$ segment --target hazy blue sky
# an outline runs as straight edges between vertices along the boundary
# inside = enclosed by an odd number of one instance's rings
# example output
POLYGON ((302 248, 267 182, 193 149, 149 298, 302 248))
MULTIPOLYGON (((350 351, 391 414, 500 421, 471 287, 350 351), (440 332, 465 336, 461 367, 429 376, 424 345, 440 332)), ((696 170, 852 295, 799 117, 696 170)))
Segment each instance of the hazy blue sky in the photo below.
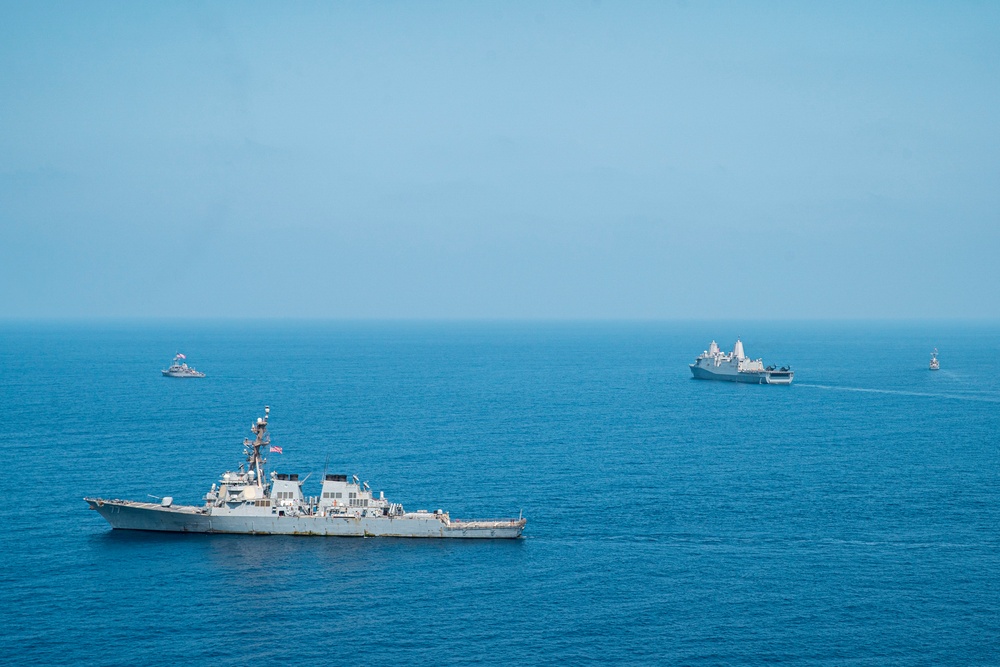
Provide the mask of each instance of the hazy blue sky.
POLYGON ((999 317, 1000 313, 1000 3, 538 3, 197 3, 1 2, 0 24, 0 317, 155 316, 272 316, 365 318, 688 318, 999 317))

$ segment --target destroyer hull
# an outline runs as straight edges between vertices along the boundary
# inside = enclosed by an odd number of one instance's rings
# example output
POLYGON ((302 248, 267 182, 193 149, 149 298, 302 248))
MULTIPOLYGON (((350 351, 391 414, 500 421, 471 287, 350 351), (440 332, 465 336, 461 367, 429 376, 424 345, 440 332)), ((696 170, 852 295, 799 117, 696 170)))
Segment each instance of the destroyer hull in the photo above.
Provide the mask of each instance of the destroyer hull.
POLYGON ((360 517, 336 515, 315 515, 281 516, 270 514, 255 515, 211 514, 200 507, 188 506, 164 507, 150 503, 86 498, 86 502, 106 520, 114 529, 169 532, 242 534, 263 535, 299 535, 353 537, 464 538, 512 539, 520 536, 526 523, 525 519, 473 521, 442 521, 436 514, 420 513, 389 517, 360 517))
POLYGON ((698 379, 725 381, 752 384, 767 384, 790 385, 793 378, 792 372, 777 374, 770 371, 759 371, 715 372, 692 364, 690 366, 693 376, 698 379))

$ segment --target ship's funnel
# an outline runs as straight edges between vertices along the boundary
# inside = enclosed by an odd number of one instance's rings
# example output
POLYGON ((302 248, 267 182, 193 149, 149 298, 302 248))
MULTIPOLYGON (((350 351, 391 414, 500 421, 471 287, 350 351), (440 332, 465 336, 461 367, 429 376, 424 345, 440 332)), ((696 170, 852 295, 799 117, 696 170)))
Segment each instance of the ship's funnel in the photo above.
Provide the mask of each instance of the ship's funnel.
POLYGON ((743 345, 739 337, 734 347, 733 354, 736 359, 741 360, 745 358, 743 345))

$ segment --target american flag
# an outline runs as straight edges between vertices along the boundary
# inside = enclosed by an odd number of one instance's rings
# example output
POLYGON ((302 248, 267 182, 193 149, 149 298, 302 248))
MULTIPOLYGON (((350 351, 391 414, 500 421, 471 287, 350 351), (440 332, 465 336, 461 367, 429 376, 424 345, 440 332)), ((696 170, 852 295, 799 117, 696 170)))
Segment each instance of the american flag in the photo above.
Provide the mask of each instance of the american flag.
POLYGON ((184 355, 185 354, 177 353, 176 357, 180 359, 186 359, 186 356, 184 355))
POLYGON ((283 452, 281 447, 273 446, 271 446, 269 450, 271 452, 275 453, 282 454, 283 452))

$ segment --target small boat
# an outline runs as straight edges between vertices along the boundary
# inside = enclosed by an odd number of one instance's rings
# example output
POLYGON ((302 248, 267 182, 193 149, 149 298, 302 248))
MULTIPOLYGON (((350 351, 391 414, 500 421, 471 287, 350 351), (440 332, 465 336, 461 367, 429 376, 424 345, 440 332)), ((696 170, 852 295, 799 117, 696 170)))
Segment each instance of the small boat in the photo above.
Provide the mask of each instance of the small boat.
POLYGON ((940 370, 940 363, 938 359, 938 351, 936 347, 931 354, 931 357, 929 365, 929 370, 940 370))
POLYGON ((174 358, 171 365, 168 369, 162 371, 163 376, 179 378, 201 378, 205 377, 205 373, 198 371, 192 367, 189 367, 186 362, 186 356, 179 352, 174 358))

